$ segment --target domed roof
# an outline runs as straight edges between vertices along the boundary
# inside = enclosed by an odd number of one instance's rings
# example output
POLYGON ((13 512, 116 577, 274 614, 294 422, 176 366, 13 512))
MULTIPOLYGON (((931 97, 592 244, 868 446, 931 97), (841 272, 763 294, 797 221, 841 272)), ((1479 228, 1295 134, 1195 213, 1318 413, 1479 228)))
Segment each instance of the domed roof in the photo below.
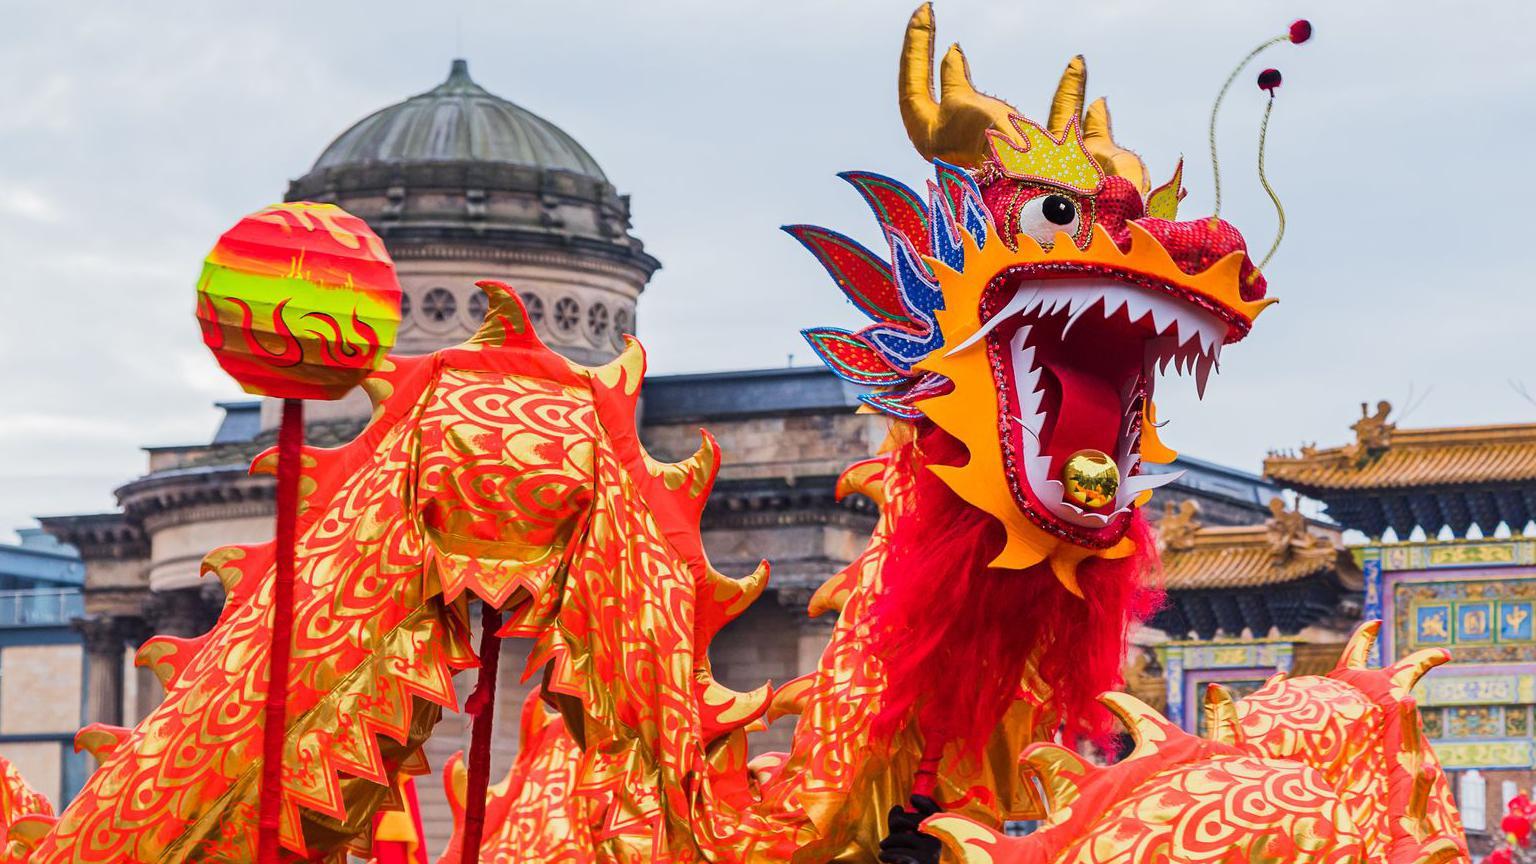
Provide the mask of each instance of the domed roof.
POLYGON ((325 150, 314 164, 314 171, 357 164, 459 161, 501 162, 574 173, 605 181, 606 177, 594 159, 574 138, 552 123, 482 88, 469 77, 467 60, 454 59, 448 79, 431 90, 375 112, 341 134, 325 150))

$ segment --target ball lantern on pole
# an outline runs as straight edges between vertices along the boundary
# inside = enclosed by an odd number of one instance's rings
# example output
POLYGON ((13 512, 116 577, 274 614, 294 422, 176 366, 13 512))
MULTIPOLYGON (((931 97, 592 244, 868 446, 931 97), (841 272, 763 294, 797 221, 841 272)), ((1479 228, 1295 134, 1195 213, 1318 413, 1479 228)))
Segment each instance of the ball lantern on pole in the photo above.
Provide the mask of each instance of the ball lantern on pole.
POLYGON ((272 642, 264 724, 257 863, 277 863, 281 799, 281 765, 285 730, 294 598, 295 532, 303 439, 303 399, 339 400, 381 363, 393 345, 400 322, 401 293, 392 261, 381 240, 361 219, 332 204, 299 202, 273 205, 245 217, 222 236, 207 257, 197 287, 197 314, 204 340, 220 364, 248 393, 283 399, 278 441, 272 642))

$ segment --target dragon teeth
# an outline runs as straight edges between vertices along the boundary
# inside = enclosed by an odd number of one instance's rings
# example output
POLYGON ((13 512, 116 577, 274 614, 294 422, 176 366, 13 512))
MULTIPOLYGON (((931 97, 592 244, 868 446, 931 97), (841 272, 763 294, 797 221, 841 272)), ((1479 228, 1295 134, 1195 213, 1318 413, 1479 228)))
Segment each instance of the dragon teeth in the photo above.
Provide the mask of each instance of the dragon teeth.
POLYGON ((1219 369, 1219 356, 1227 331, 1226 325, 1205 310, 1177 298, 1105 279, 1074 278, 1024 283, 1002 308, 973 334, 946 352, 951 356, 972 346, 1005 322, 1066 313, 1063 337, 1095 311, 1105 320, 1123 312, 1129 321, 1148 327, 1154 334, 1147 338, 1144 374, 1127 380, 1120 393, 1124 414, 1115 461, 1123 479, 1110 514, 1088 512, 1066 501, 1064 485, 1051 475, 1051 458, 1041 453, 1040 435, 1046 419, 1041 407, 1043 392, 1035 345, 1028 344, 1034 325, 1022 322, 1009 341, 1009 359, 1019 412, 1012 420, 1022 428, 1022 456, 1026 479, 1040 504, 1061 520, 1087 527, 1100 527, 1129 508, 1140 494, 1178 480, 1182 471, 1151 475, 1133 474, 1140 464, 1139 434, 1132 434, 1140 413, 1133 411, 1138 382, 1142 382, 1146 398, 1151 399, 1157 373, 1166 374, 1170 365, 1180 375, 1193 375, 1197 391, 1202 397, 1212 372, 1219 369))

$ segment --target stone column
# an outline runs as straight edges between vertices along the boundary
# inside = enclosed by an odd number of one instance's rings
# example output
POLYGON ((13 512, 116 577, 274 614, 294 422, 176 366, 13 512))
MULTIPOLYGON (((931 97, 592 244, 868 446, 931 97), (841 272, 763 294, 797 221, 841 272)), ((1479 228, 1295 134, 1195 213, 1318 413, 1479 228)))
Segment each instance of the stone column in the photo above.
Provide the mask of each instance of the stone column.
POLYGON ((123 630, 116 618, 104 616, 75 619, 72 626, 82 634, 87 660, 87 689, 84 722, 88 724, 97 722, 117 726, 123 725, 123 692, 126 643, 123 630))
POLYGON ((146 604, 145 615, 153 633, 182 637, 198 636, 206 632, 217 618, 218 610, 203 590, 199 587, 152 592, 146 604))

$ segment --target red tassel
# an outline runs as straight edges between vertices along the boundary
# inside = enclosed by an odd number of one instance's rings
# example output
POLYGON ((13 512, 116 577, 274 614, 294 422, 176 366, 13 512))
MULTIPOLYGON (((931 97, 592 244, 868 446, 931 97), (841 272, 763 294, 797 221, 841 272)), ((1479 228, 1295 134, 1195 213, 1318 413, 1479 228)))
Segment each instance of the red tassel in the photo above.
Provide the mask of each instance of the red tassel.
POLYGON ((461 864, 479 864, 484 826, 487 791, 489 784, 489 768, 500 638, 498 632, 502 625, 502 616, 493 604, 483 602, 481 621, 482 631, 479 650, 480 666, 475 687, 466 703, 466 710, 472 719, 472 734, 467 770, 468 774, 460 860, 461 864))
POLYGON ((277 864, 279 859, 280 820, 282 805, 282 761, 285 737, 292 642, 296 545, 296 522, 304 429, 302 399, 284 399, 279 430, 276 505, 275 571, 270 662, 264 714, 263 745, 258 804, 258 864, 277 864))

